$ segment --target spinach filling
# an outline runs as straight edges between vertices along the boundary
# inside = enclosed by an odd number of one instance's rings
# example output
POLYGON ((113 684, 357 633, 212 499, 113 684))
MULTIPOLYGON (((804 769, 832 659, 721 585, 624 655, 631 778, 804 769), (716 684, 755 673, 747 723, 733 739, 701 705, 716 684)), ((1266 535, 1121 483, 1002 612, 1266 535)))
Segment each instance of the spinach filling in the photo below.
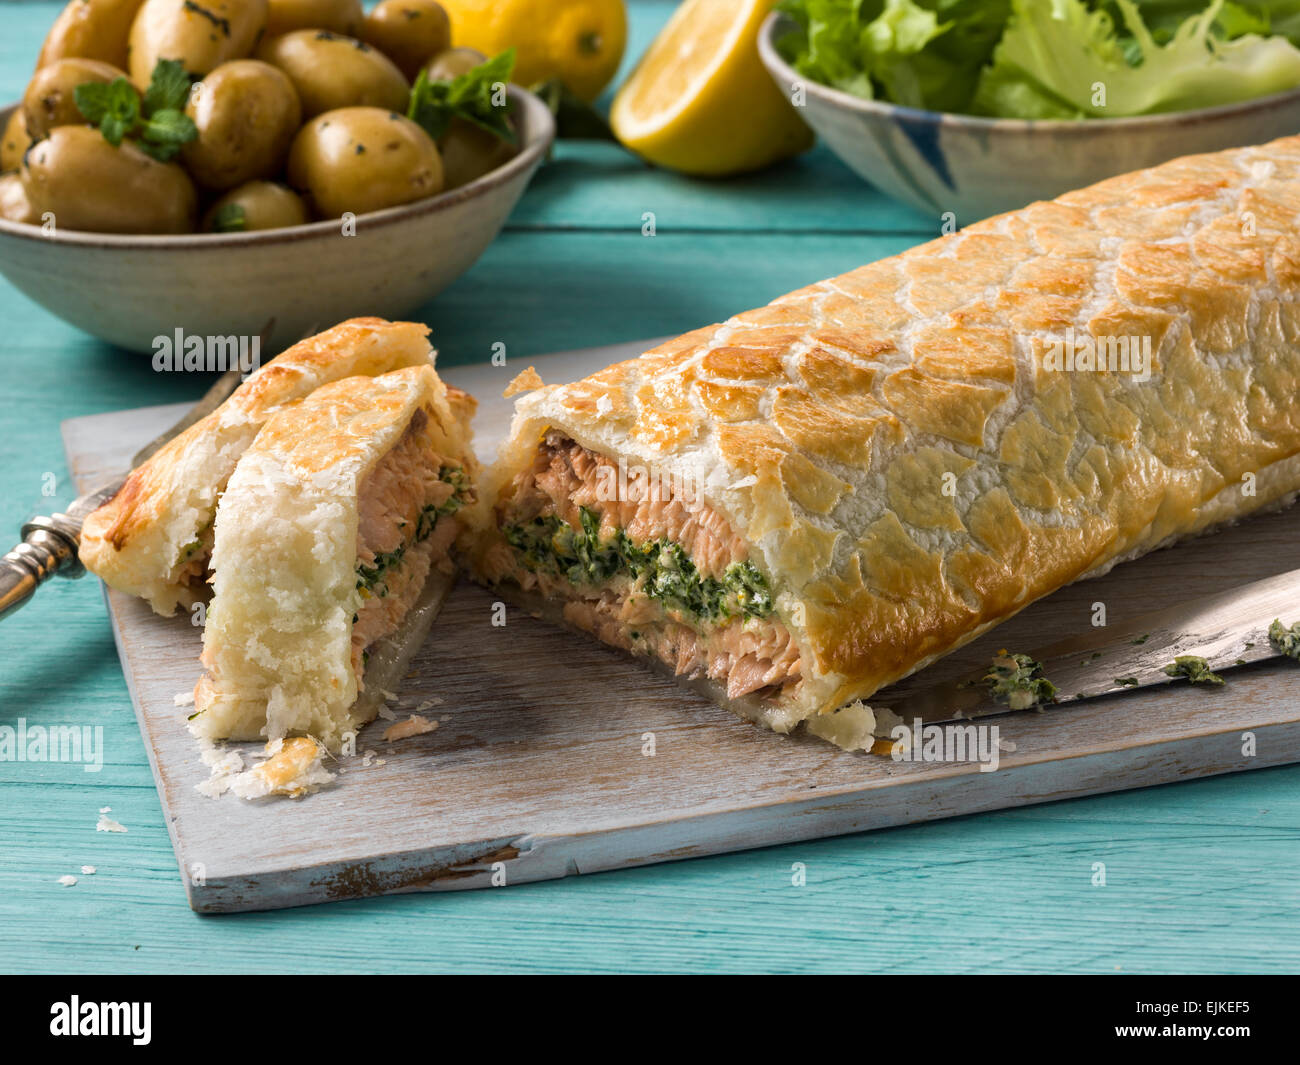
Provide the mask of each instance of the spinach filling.
POLYGON ((775 611, 771 591, 763 574, 749 561, 731 564, 720 579, 702 575, 679 544, 661 540, 637 545, 621 529, 602 539, 599 518, 591 509, 581 508, 579 529, 551 515, 503 527, 507 542, 521 554, 521 563, 530 570, 560 574, 576 585, 605 583, 617 576, 627 576, 650 598, 703 620, 716 622, 738 616, 748 619, 766 618, 775 611))
POLYGON ((453 486, 453 494, 443 503, 426 505, 418 516, 414 536, 392 551, 378 554, 371 565, 361 564, 357 566, 357 588, 370 596, 385 597, 389 594, 385 577, 400 565, 406 552, 413 546, 428 539, 434 530, 440 517, 456 513, 466 502, 470 485, 462 467, 444 467, 439 469, 439 479, 453 486))

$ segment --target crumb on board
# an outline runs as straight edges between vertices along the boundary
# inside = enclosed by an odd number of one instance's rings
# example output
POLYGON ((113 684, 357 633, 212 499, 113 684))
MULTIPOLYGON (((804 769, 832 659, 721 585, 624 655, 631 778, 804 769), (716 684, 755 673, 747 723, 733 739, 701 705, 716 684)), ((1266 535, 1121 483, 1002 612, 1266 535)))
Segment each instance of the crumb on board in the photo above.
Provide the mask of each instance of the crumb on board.
POLYGON ((859 700, 832 712, 818 715, 808 719, 805 725, 808 732, 837 746, 846 751, 873 750, 875 745, 876 716, 871 707, 859 700))
POLYGON ((81 865, 81 873, 84 875, 94 875, 97 871, 96 867, 92 865, 81 865))
POLYGON ((264 749, 266 759, 245 770, 244 758, 236 751, 226 750, 207 740, 201 745, 201 758, 210 770, 209 778, 194 786, 196 790, 207 797, 215 799, 228 791, 242 799, 251 800, 273 796, 302 797, 336 777, 321 765, 325 750, 311 737, 294 737, 287 739, 278 738, 267 743, 264 749))
POLYGON ((324 748, 310 737, 294 737, 274 741, 266 746, 267 760, 256 764, 250 769, 231 778, 230 791, 240 798, 250 800, 276 795, 298 798, 333 780, 335 776, 323 767, 324 748))
POLYGON ((503 398, 510 398, 517 394, 543 387, 543 381, 532 365, 518 374, 509 384, 503 392, 503 398))
POLYGON ((124 833, 128 831, 127 828, 117 821, 107 816, 107 813, 112 807, 105 807, 100 811, 100 815, 96 824, 96 831, 119 833, 124 833))
POLYGON ((58 884, 69 887, 74 885, 78 882, 76 877, 71 875, 63 875, 56 880, 58 884))
POLYGON ((435 696, 421 702, 415 709, 416 713, 423 713, 436 706, 440 705, 445 701, 440 697, 435 696))
POLYGON ((384 733, 384 739, 391 743, 401 739, 434 731, 438 726, 438 722, 429 720, 419 714, 411 714, 408 719, 391 725, 384 733))
POLYGON ((377 716, 381 719, 387 721, 397 721, 397 714, 386 704, 381 704, 377 712, 377 716))
POLYGON ((177 693, 173 698, 174 705, 178 707, 187 707, 193 705, 195 701, 194 694, 192 690, 185 692, 177 693))

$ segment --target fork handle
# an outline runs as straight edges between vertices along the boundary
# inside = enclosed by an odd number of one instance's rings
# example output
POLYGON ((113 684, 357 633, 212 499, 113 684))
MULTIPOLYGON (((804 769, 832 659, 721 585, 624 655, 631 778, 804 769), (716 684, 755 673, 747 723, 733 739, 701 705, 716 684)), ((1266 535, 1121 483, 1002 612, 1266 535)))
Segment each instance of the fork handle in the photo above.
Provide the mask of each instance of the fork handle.
POLYGON ((0 559, 0 618, 7 616, 29 600, 40 585, 55 574, 72 578, 81 577, 85 571, 77 556, 79 524, 64 514, 55 514, 51 517, 39 516, 22 527, 23 542, 0 559))

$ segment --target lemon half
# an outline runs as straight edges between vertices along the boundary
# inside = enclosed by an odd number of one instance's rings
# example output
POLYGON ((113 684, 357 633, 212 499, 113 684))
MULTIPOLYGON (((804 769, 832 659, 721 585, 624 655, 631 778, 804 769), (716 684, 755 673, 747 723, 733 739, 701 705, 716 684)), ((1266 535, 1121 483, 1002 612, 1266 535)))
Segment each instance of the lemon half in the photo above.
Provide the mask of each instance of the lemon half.
POLYGON ((775 0, 687 0, 675 12, 617 94, 611 114, 611 127, 624 145, 652 163, 694 175, 719 176, 755 170, 805 150, 812 144, 813 135, 763 66, 756 47, 759 30, 775 0))

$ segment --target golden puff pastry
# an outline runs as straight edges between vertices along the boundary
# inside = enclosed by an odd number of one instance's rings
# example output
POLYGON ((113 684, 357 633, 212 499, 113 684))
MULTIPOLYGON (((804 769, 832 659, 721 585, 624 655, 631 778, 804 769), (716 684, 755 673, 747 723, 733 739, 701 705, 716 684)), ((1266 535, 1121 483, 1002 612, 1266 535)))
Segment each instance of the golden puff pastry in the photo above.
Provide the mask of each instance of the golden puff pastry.
POLYGON ((355 375, 371 376, 410 366, 430 365, 434 357, 424 325, 358 317, 298 342, 249 376, 220 407, 174 438, 130 474, 117 494, 85 519, 79 555, 85 566, 114 588, 146 599, 157 613, 170 616, 179 604, 187 608, 201 598, 211 545, 211 528, 217 501, 238 460, 267 419, 285 405, 297 401, 324 384, 355 375))
POLYGON ((859 726, 871 694, 959 647, 1054 589, 1161 546, 1292 498, 1300 487, 1300 137, 1260 146, 1180 159, 1026 207, 786 296, 571 384, 539 388, 519 401, 510 437, 484 483, 474 566, 479 577, 534 608, 702 684, 723 704, 782 733, 807 720, 810 731, 827 735, 831 712, 849 705, 859 726))
POLYGON ((430 625, 454 577, 448 550, 460 530, 455 513, 472 501, 478 468, 471 449, 469 425, 475 402, 463 392, 447 388, 429 365, 372 377, 353 377, 329 384, 272 416, 237 465, 217 510, 212 561, 213 597, 207 611, 202 662, 207 671, 196 686, 192 730, 203 739, 276 739, 306 733, 337 752, 350 733, 372 719, 430 625))

